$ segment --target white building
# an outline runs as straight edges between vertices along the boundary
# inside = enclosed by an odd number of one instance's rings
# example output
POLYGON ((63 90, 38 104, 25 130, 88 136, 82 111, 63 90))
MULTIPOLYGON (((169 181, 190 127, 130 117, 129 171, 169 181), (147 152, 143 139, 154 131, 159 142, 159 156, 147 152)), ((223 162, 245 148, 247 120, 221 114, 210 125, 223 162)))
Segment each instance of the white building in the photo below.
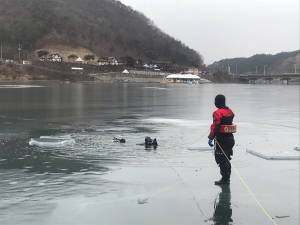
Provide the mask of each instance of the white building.
POLYGON ((200 79, 200 77, 196 75, 190 74, 172 74, 166 77, 166 81, 169 83, 183 83, 188 82, 199 81, 200 79))
POLYGON ((50 54, 50 56, 48 60, 50 61, 57 62, 62 62, 63 58, 57 53, 53 54, 50 54))
POLYGON ((103 58, 99 58, 97 62, 98 62, 99 65, 119 65, 119 61, 114 57, 101 57, 103 58))

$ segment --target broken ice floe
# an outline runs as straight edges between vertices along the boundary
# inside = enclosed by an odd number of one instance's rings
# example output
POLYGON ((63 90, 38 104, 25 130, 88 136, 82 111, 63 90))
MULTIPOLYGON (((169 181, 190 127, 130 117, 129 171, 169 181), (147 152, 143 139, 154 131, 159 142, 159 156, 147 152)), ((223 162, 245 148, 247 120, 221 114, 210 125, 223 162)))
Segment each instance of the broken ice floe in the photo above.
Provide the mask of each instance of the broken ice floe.
POLYGON ((68 135, 64 136, 42 136, 39 138, 31 138, 30 142, 29 140, 29 145, 34 145, 42 147, 53 147, 63 145, 70 145, 75 143, 75 140, 68 135))
POLYGON ((211 147, 188 147, 187 150, 194 151, 212 151, 215 149, 211 147))
POLYGON ((267 156, 252 150, 248 149, 246 149, 246 152, 258 157, 261 158, 268 160, 300 160, 300 156, 267 156))
POLYGON ((138 199, 138 204, 143 204, 148 203, 148 199, 146 198, 139 199, 141 198, 138 199))

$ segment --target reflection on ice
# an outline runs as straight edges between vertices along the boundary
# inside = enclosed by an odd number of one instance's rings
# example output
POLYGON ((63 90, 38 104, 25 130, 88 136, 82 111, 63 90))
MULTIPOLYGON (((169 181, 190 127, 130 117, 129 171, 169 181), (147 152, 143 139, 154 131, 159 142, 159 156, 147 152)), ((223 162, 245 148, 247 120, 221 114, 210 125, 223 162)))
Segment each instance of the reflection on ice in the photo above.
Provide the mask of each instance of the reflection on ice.
POLYGON ((42 136, 39 138, 31 138, 30 142, 29 140, 29 145, 34 145, 42 147, 52 147, 61 145, 74 144, 75 142, 75 140, 68 135, 64 136, 56 136, 58 137, 52 136, 42 136))
POLYGON ((172 90, 169 88, 155 87, 143 87, 143 89, 152 89, 165 90, 172 90))

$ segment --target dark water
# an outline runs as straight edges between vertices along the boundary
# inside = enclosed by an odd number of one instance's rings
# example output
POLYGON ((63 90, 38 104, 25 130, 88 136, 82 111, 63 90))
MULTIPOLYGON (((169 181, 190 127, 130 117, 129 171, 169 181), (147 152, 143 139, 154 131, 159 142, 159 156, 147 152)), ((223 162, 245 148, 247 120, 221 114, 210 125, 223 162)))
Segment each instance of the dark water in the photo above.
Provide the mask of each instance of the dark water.
MULTIPOLYGON (((240 159, 235 162, 236 166, 247 174, 252 170, 256 174, 263 167, 270 169, 270 165, 260 165, 257 158, 245 159, 245 148, 262 151, 266 154, 297 154, 293 149, 293 145, 299 145, 299 85, 217 85, 213 84, 195 85, 149 84, 122 84, 76 83, 66 84, 41 82, 39 83, 1 83, 0 88, 0 122, 1 126, 0 147, 0 224, 59 224, 42 222, 56 207, 59 200, 81 196, 89 198, 123 189, 126 184, 102 179, 103 175, 113 172, 112 168, 126 166, 160 166, 161 161, 151 160, 156 157, 153 150, 145 149, 137 144, 143 142, 145 136, 156 137, 159 145, 158 151, 169 152, 185 147, 206 133, 211 123, 211 116, 215 108, 213 103, 215 95, 221 93, 226 95, 228 104, 233 110, 236 116, 234 122, 238 124, 237 147, 243 150, 240 159), (114 136, 125 138, 125 144, 111 142, 114 136)), ((280 162, 276 167, 281 179, 287 170, 293 171, 295 177, 299 176, 299 162, 280 162)), ((275 187, 279 194, 284 193, 285 185, 275 187)), ((299 194, 295 195, 297 201, 290 207, 299 207, 299 194)), ((294 215, 288 224, 292 224, 300 218, 294 215)), ((214 219, 206 217, 208 224, 212 224, 214 219)), ((228 199, 227 191, 219 196, 228 199)), ((287 184, 293 178, 286 178, 287 184)), ((206 141, 198 145, 206 146, 206 141)), ((257 179, 249 174, 250 179, 257 179)), ((272 180, 279 179, 273 176, 272 180)), ((300 190, 298 185, 295 189, 300 190)))

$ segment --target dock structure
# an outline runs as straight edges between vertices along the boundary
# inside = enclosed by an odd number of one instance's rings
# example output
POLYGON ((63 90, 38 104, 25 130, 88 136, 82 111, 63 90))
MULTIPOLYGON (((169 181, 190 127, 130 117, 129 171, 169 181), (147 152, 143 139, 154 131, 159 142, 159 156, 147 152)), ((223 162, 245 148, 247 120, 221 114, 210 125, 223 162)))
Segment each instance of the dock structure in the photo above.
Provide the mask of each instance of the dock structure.
POLYGON ((270 85, 271 84, 273 79, 278 79, 282 81, 282 84, 286 83, 287 85, 292 79, 296 79, 300 80, 300 73, 282 73, 278 74, 271 74, 265 75, 261 74, 243 75, 239 75, 240 80, 255 84, 257 80, 261 79, 265 81, 269 81, 270 85))

